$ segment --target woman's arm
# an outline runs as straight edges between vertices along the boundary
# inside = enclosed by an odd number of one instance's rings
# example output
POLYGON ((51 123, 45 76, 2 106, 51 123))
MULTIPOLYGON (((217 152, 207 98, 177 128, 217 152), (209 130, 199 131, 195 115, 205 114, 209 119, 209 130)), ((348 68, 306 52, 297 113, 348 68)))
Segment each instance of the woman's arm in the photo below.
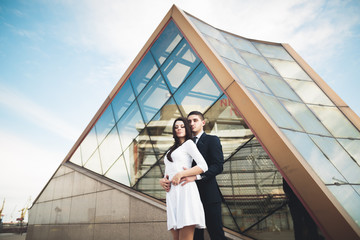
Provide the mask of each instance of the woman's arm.
POLYGON ((178 173, 173 177, 171 181, 173 185, 178 185, 181 179, 181 178, 185 177, 198 175, 208 170, 208 168, 207 164, 205 160, 197 148, 195 144, 192 140, 189 140, 183 144, 188 154, 194 159, 197 164, 197 165, 189 169, 184 170, 178 173))

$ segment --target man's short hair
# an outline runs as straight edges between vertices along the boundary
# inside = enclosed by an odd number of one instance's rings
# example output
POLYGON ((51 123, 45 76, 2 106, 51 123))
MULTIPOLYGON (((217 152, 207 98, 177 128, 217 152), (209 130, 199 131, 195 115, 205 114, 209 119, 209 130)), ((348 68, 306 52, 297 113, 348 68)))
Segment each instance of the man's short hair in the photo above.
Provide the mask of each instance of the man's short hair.
POLYGON ((187 118, 191 115, 195 115, 199 116, 202 121, 205 119, 203 114, 201 112, 197 111, 192 111, 188 114, 187 118))

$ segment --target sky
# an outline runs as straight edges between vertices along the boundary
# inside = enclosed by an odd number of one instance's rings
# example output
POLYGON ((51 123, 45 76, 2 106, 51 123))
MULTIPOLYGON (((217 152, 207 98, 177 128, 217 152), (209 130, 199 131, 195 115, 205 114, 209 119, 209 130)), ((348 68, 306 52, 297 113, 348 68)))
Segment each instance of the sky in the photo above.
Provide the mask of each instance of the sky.
POLYGON ((104 101, 173 4, 217 28, 248 38, 290 44, 299 54, 352 109, 356 114, 360 116, 360 0, 354 0, 209 0, 106 0, 102 1, 92 0, 0 0, 0 209, 5 198, 4 215, 4 222, 15 221, 20 215, 19 210, 27 206, 28 200, 34 201, 66 156, 104 101))

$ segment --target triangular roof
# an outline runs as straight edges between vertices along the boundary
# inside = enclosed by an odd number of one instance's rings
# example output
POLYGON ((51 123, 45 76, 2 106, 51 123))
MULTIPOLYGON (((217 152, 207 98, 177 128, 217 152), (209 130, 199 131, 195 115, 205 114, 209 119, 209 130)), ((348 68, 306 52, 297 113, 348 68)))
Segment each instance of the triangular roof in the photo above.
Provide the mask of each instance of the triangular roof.
MULTIPOLYGON (((84 165, 78 156, 82 154, 79 147, 83 141, 91 141, 90 135, 95 134, 94 126, 105 119, 111 102, 120 97, 119 91, 126 88, 132 75, 137 74, 138 68, 169 23, 175 24, 189 45, 189 51, 193 50, 218 86, 210 86, 216 91, 224 92, 229 101, 250 129, 274 163, 326 235, 335 239, 354 239, 360 237, 359 217, 360 193, 359 183, 360 171, 360 158, 357 150, 360 145, 360 119, 288 44, 274 43, 249 39, 219 30, 182 11, 174 5, 151 36, 124 74, 64 160, 84 165)), ((122 164, 130 176, 131 170, 125 158, 122 164)), ((99 166, 88 164, 86 167, 96 172, 99 166)), ((148 159, 150 165, 156 163, 155 159, 148 159)), ((135 117, 131 119, 123 119, 124 124, 128 121, 134 121, 135 117)), ((154 171, 161 172, 160 166, 156 166, 154 171)), ((187 109, 177 109, 182 113, 186 113, 187 109)), ((94 165, 101 162, 97 160, 93 160, 94 165)), ((146 114, 142 114, 143 119, 147 118, 146 114)), ((120 176, 118 181, 123 183, 120 176)), ((121 142, 129 139, 120 139, 121 142)), ((139 86, 144 83, 138 82, 139 86)))

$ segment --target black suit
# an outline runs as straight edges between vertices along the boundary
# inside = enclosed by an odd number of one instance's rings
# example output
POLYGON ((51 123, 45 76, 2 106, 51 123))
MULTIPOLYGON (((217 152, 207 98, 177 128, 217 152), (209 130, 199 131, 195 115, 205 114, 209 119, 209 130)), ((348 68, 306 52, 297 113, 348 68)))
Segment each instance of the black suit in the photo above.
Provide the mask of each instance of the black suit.
MULTIPOLYGON (((225 239, 222 222, 221 208, 222 196, 220 191, 215 177, 223 171, 223 164, 224 162, 222 148, 219 138, 216 136, 208 135, 204 132, 201 136, 197 142, 197 146, 200 152, 206 161, 208 166, 208 170, 204 173, 201 174, 202 179, 196 181, 204 208, 205 213, 205 217, 207 229, 212 240, 220 240, 225 239)), ((194 240, 200 240, 204 239, 204 233, 202 229, 195 229, 194 240)))

